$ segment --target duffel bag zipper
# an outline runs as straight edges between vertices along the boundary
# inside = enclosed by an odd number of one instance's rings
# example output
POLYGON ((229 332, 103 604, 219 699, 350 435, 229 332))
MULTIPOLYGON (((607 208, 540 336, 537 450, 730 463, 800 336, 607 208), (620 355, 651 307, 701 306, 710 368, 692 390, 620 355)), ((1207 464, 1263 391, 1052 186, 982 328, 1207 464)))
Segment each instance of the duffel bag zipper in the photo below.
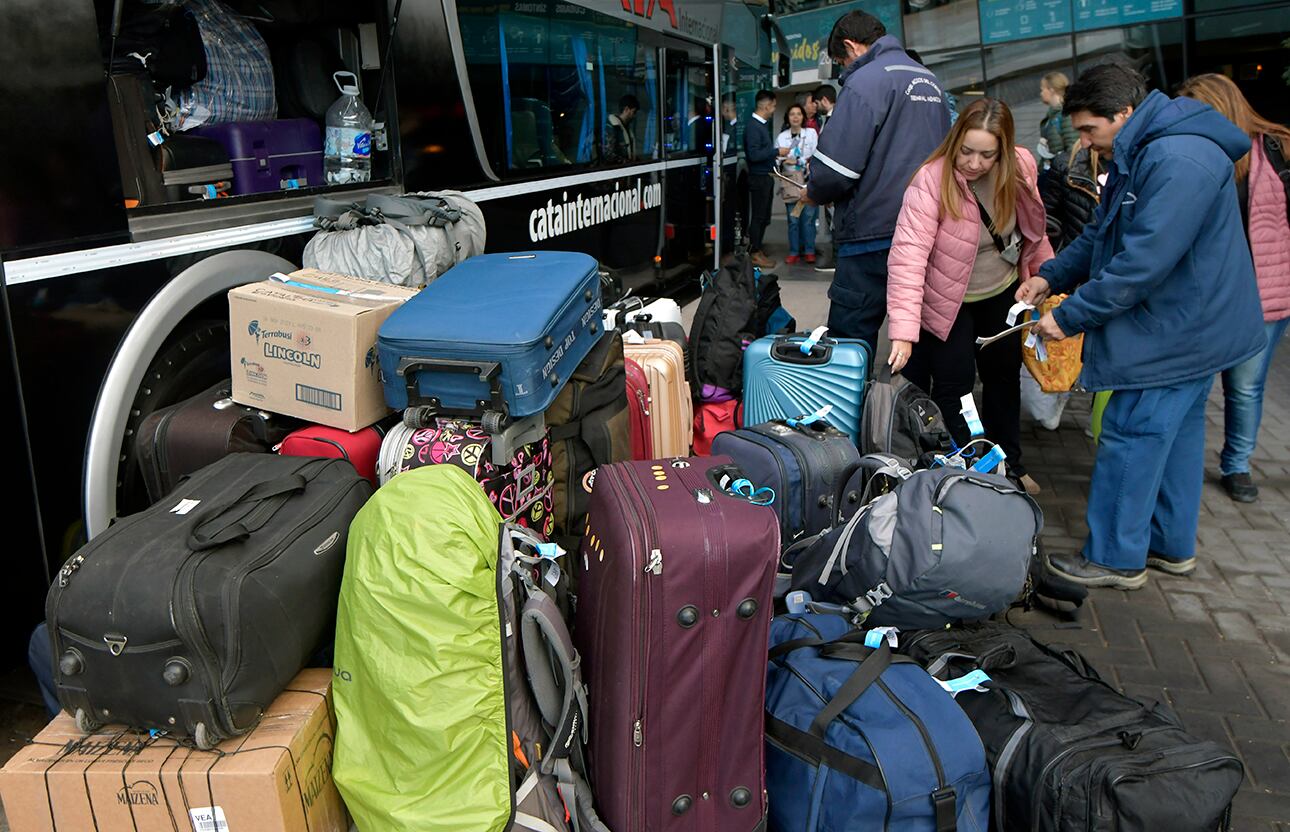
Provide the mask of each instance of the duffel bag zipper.
MULTIPOLYGON (((1217 763, 1232 762, 1243 765, 1239 759, 1233 755, 1225 754, 1188 764, 1151 771, 1137 776, 1147 777, 1184 771, 1210 766, 1217 763)), ((1131 773, 1125 773, 1115 777, 1107 786, 1104 792, 1098 794, 1098 810, 1101 811, 1105 805, 1103 799, 1109 800, 1109 793, 1113 792, 1118 783, 1127 778, 1135 775, 1131 773)), ((1184 748, 1161 753, 1161 758, 1182 753, 1188 750, 1184 748)), ((1091 804, 1089 810, 1089 817, 1093 816, 1091 804)), ((1090 805, 1092 801, 1092 792, 1090 788, 1090 805)))
POLYGON ((880 676, 876 681, 876 685, 916 728, 922 740, 931 761, 937 777, 937 788, 933 794, 944 791, 948 786, 944 768, 940 756, 924 723, 913 711, 894 694, 880 676))
POLYGON ((1050 760, 1045 765, 1036 781, 1037 785, 1032 798, 1031 827, 1031 832, 1039 832, 1041 821, 1043 817, 1042 808, 1045 786, 1050 776, 1058 764, 1076 752, 1091 750, 1122 744, 1119 738, 1108 739, 1102 737, 1078 743, 1060 752, 1050 760))
POLYGON ((123 655, 155 651, 170 647, 182 647, 184 642, 180 639, 171 639, 143 644, 131 644, 124 635, 114 644, 110 634, 97 641, 78 634, 64 630, 60 633, 63 639, 89 649, 108 652, 114 657, 123 655))
POLYGON ((228 611, 230 656, 221 676, 221 690, 226 689, 236 674, 240 660, 241 640, 237 637, 240 614, 240 589, 242 584, 251 573, 270 564, 305 534, 316 526, 321 518, 326 516, 349 495, 361 481, 350 481, 347 487, 337 488, 336 493, 325 505, 315 511, 304 521, 297 525, 297 531, 282 540, 271 550, 249 564, 233 576, 233 580, 225 585, 224 606, 228 611))

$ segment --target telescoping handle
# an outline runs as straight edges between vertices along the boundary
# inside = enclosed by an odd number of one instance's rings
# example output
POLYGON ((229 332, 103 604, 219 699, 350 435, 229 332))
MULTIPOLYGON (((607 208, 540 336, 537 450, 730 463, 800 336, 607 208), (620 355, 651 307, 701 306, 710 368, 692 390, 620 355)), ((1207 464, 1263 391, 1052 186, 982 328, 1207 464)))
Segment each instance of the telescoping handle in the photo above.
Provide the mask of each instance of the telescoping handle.
MULTIPOLYGON (((476 375, 480 382, 489 386, 489 399, 477 401, 479 411, 491 410, 505 417, 507 410, 501 386, 501 365, 496 362, 488 362, 444 359, 427 356, 408 356, 401 359, 395 373, 405 380, 409 407, 427 405, 444 415, 454 415, 452 411, 442 408, 437 398, 421 396, 418 379, 421 372, 467 374, 476 375)), ((459 415, 470 415, 471 411, 467 410, 459 415)))

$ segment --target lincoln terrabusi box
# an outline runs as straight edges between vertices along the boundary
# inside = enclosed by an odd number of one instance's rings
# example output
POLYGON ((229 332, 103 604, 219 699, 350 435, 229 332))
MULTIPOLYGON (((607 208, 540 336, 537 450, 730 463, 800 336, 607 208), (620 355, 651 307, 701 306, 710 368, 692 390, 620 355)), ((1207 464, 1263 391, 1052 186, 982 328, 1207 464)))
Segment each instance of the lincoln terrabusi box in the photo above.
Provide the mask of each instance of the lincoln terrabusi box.
POLYGON ((415 289, 307 269, 232 289, 229 293, 232 363, 232 399, 238 403, 350 431, 360 430, 388 415, 379 377, 376 347, 379 326, 402 303, 417 293, 415 289))
POLYGON ((349 817, 331 776, 334 723, 330 699, 331 669, 310 669, 302 671, 268 709, 259 724, 251 733, 225 741, 212 752, 197 751, 189 741, 109 726, 87 736, 77 730, 72 718, 62 713, 0 770, 0 796, 12 832, 62 832, 76 829, 108 832, 347 832, 349 817))

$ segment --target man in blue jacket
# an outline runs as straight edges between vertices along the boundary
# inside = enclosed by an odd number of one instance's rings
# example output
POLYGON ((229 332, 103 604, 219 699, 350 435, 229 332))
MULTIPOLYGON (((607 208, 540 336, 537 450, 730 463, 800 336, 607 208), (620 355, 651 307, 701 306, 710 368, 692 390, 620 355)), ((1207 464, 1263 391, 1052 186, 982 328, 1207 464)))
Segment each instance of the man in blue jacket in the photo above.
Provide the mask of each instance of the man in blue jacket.
POLYGON ((840 78, 842 88, 811 162, 805 202, 834 205, 833 234, 838 259, 830 291, 829 328, 833 336, 863 338, 876 354, 877 335, 886 314, 887 258, 905 190, 915 172, 945 137, 950 125, 941 85, 933 73, 909 57, 898 40, 887 34, 883 23, 870 14, 853 10, 836 21, 828 42, 829 57, 845 66, 840 78))
POLYGON ((1084 332, 1082 385, 1089 390, 1115 390, 1105 411, 1087 509, 1088 536, 1082 554, 1050 554, 1048 569, 1083 585, 1138 589, 1146 583, 1146 566, 1179 576, 1192 573, 1202 485, 1206 399, 1215 374, 1258 353, 1264 340, 1261 307, 1233 181, 1233 162, 1251 150, 1248 136, 1204 103, 1147 91, 1141 75, 1123 66, 1105 65, 1088 70, 1067 92, 1064 107, 1085 143, 1107 160, 1109 174, 1095 218, 1079 237, 1017 290, 1018 299, 1036 303, 1050 292, 1074 292, 1035 326, 1041 337, 1058 340, 1084 332))
POLYGON ((745 128, 744 138, 750 197, 749 248, 751 263, 760 268, 770 268, 777 264, 763 253, 763 237, 770 220, 774 197, 774 180, 771 174, 780 155, 773 135, 771 122, 776 108, 776 94, 768 90, 761 90, 756 95, 754 113, 745 128))

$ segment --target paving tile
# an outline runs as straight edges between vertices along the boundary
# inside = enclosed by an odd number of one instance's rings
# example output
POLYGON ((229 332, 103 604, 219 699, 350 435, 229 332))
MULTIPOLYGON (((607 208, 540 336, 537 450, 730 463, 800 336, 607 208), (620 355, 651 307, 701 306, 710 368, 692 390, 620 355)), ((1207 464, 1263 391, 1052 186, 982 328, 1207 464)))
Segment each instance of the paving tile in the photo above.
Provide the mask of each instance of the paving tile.
POLYGON ((1287 755, 1285 746, 1277 743, 1249 740, 1239 740, 1236 744, 1236 750, 1246 766, 1246 775, 1251 784, 1260 789, 1284 793, 1290 796, 1290 759, 1287 755))

